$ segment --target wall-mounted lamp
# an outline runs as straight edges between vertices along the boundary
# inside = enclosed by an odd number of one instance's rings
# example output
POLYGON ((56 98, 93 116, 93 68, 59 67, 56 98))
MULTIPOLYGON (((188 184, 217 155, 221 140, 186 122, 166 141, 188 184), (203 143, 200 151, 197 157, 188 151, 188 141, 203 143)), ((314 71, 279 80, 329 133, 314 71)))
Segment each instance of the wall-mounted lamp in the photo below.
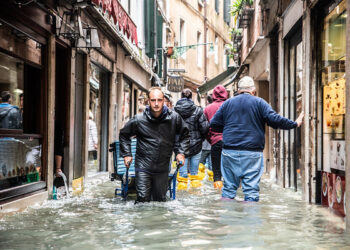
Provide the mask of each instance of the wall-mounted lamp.
POLYGON ((84 35, 81 21, 80 16, 78 10, 73 10, 75 11, 64 11, 59 31, 59 36, 62 36, 67 39, 71 39, 76 40, 84 35))
POLYGON ((99 48, 101 47, 98 34, 97 28, 93 27, 86 27, 88 28, 83 28, 83 36, 76 40, 76 47, 79 48, 99 48))

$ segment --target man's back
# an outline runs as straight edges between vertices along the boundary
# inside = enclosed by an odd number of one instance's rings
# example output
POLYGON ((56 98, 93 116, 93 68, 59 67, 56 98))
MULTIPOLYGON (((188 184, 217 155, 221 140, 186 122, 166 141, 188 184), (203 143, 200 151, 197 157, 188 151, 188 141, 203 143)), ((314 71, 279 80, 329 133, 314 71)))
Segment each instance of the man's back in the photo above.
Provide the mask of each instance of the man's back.
POLYGON ((271 106, 262 99, 251 95, 247 93, 243 93, 228 100, 223 104, 213 119, 211 124, 214 130, 223 131, 223 140, 224 148, 230 148, 240 150, 262 151, 264 149, 265 139, 265 123, 274 128, 288 129, 296 127, 296 123, 285 118, 279 115, 274 111, 272 110, 271 106))

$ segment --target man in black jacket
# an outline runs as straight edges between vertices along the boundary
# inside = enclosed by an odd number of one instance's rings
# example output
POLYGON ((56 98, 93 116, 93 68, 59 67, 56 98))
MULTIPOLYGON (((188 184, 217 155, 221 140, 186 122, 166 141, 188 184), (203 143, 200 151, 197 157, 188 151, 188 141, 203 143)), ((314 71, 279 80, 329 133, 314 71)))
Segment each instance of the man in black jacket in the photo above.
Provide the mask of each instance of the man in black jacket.
POLYGON ((120 142, 120 154, 124 159, 125 166, 129 167, 133 159, 131 152, 131 137, 136 135, 137 141, 135 161, 136 180, 137 202, 147 202, 151 200, 156 201, 166 201, 166 195, 168 182, 169 166, 170 159, 175 145, 176 135, 179 135, 179 146, 175 149, 176 159, 184 164, 185 160, 184 155, 189 147, 189 132, 182 118, 175 112, 167 108, 164 104, 164 94, 161 89, 157 87, 153 87, 149 91, 148 95, 150 104, 143 113, 135 116, 120 130, 119 138, 120 142))
POLYGON ((202 109, 194 104, 192 100, 192 91, 189 89, 184 89, 181 95, 182 99, 177 102, 175 107, 175 111, 181 115, 187 125, 190 132, 190 147, 189 151, 185 154, 186 159, 185 166, 179 170, 178 183, 178 190, 187 190, 188 174, 188 164, 190 164, 189 168, 190 172, 191 187, 199 187, 202 185, 201 180, 202 178, 198 176, 198 169, 202 147, 202 142, 206 137, 208 133, 209 129, 209 123, 206 118, 204 114, 202 109))

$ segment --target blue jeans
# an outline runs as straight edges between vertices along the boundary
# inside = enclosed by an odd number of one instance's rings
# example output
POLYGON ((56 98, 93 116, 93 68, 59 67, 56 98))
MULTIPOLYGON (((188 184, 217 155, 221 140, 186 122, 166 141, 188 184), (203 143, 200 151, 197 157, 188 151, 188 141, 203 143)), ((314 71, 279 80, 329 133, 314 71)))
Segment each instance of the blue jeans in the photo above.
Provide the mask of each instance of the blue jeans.
POLYGON ((240 150, 222 149, 221 167, 221 171, 224 179, 224 185, 222 191, 222 197, 234 199, 236 195, 237 190, 239 187, 241 179, 243 192, 245 196, 245 201, 259 201, 259 185, 261 177, 263 173, 264 168, 263 159, 263 152, 246 151, 240 150))
POLYGON ((204 166, 205 165, 207 161, 208 162, 207 166, 209 170, 212 170, 211 154, 211 150, 202 150, 200 160, 200 164, 201 162, 204 166))
POLYGON ((181 177, 187 178, 188 176, 188 164, 190 164, 190 174, 193 175, 193 176, 198 174, 198 169, 201 153, 200 151, 199 153, 190 157, 186 158, 185 157, 185 162, 184 166, 179 169, 179 173, 181 177))

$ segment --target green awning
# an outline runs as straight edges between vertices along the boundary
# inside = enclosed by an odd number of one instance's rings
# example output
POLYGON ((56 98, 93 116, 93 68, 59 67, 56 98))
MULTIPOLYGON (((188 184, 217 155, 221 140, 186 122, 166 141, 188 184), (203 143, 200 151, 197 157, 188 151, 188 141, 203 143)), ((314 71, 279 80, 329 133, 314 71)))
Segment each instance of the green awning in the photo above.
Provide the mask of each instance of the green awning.
POLYGON ((202 94, 207 92, 216 87, 217 85, 222 84, 223 84, 233 76, 236 72, 238 68, 236 67, 229 67, 228 69, 215 77, 199 87, 198 90, 199 93, 202 94))

